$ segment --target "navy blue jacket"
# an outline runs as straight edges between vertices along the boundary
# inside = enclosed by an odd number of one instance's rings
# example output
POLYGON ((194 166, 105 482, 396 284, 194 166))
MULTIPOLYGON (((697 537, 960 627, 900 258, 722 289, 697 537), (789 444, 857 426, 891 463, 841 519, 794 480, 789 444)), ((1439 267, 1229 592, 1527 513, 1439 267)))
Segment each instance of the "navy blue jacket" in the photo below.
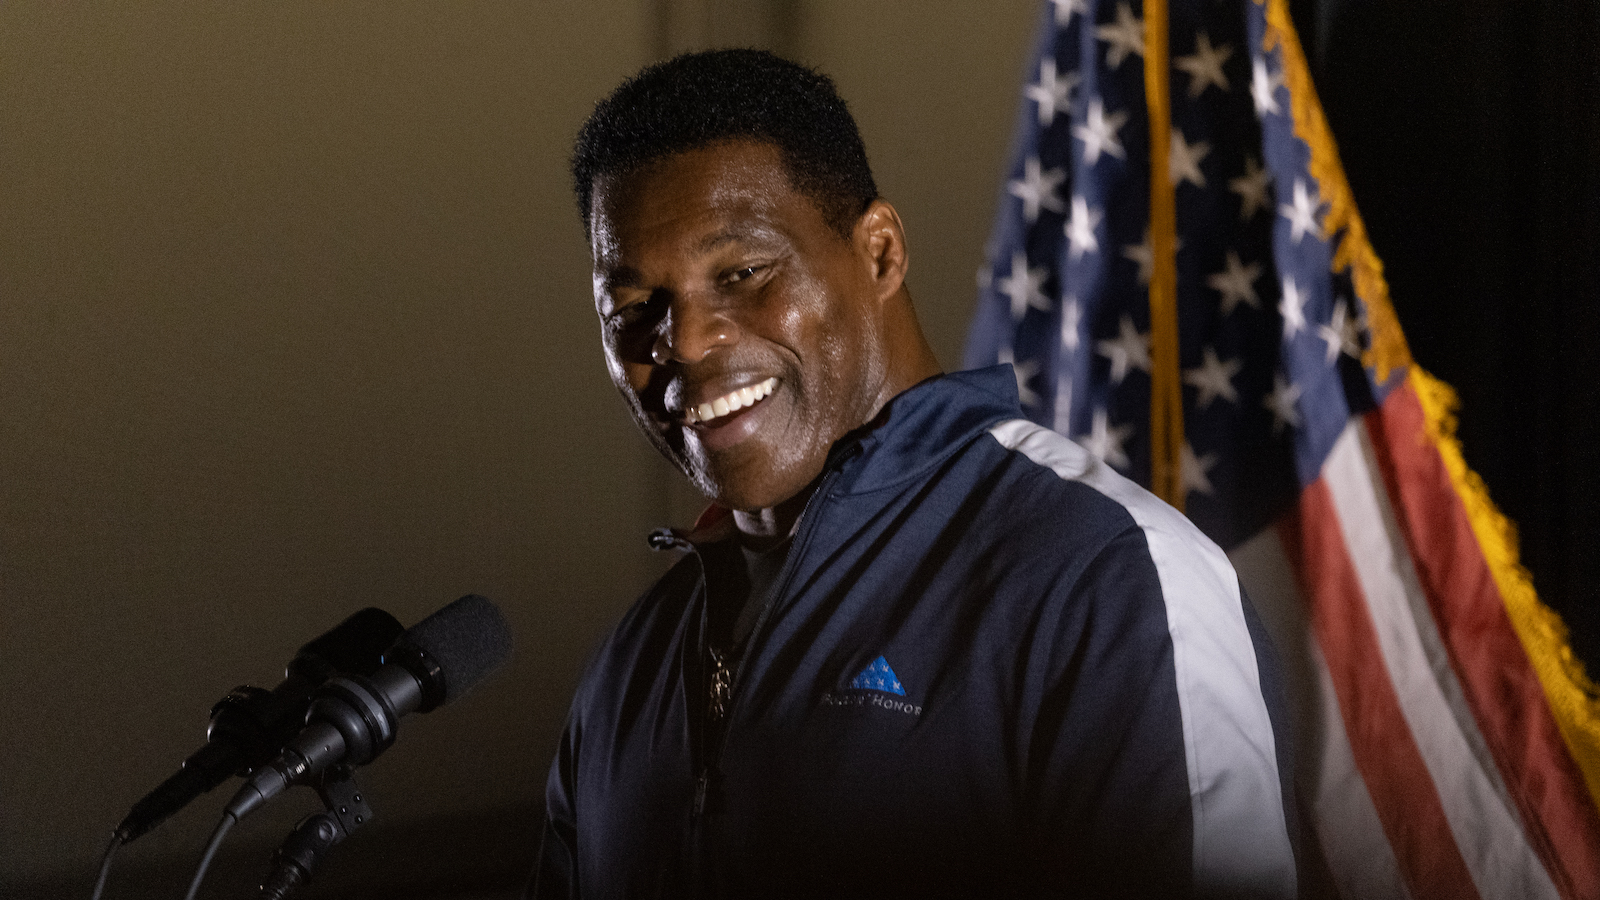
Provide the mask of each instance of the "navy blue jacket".
POLYGON ((1283 733, 1275 734, 1263 693, 1278 690, 1263 638, 1224 554, 1185 519, 1066 439, 1022 419, 1008 366, 932 378, 892 400, 885 424, 840 442, 798 525, 788 559, 737 669, 725 714, 711 715, 704 573, 695 546, 627 613, 583 677, 548 781, 546 823, 534 890, 536 897, 1294 896, 1283 733))

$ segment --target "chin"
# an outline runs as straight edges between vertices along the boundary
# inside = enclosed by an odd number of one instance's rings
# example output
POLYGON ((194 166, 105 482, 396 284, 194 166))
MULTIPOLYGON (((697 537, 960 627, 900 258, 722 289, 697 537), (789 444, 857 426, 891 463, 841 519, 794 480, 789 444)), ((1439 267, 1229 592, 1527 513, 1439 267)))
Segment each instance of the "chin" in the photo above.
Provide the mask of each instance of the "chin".
POLYGON ((746 512, 752 512, 767 508, 773 504, 767 502, 767 495, 763 492, 752 490, 747 486, 720 481, 704 475, 698 477, 691 475, 691 480, 697 488, 716 504, 731 510, 746 512))
POLYGON ((748 442, 740 447, 713 454, 694 446, 686 447, 683 455, 672 457, 695 487, 717 504, 732 510, 751 512, 773 508, 804 492, 821 471, 826 461, 826 451, 818 453, 815 449, 789 448, 789 452, 758 442, 748 442))
POLYGON ((703 475, 704 481, 691 475, 691 480, 705 493, 720 505, 732 510, 752 512, 774 508, 803 492, 814 478, 808 477, 804 478, 788 473, 777 475, 769 473, 754 479, 735 477, 717 479, 703 475))

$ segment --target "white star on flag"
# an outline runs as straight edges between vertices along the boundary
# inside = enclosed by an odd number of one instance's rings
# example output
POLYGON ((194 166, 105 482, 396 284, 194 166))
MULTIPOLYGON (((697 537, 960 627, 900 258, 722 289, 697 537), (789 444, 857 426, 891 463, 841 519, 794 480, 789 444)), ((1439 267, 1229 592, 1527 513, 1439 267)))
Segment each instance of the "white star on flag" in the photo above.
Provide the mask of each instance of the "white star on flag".
POLYGON ((1291 381, 1286 381, 1281 373, 1274 373, 1274 390, 1264 398, 1263 405, 1273 413, 1275 421, 1273 431, 1275 436, 1281 432, 1284 426, 1298 428, 1301 423, 1301 418, 1297 408, 1297 403, 1301 395, 1301 388, 1291 381))
POLYGON ((1089 11, 1086 4, 1087 0, 1049 0, 1055 6, 1054 13, 1055 24, 1059 27, 1064 27, 1070 24, 1071 18, 1074 13, 1087 15, 1089 11))
POLYGON ((1101 99, 1097 97, 1089 102, 1084 124, 1073 126, 1072 135, 1084 143, 1083 157, 1085 165, 1094 165, 1103 152, 1121 159, 1125 158, 1125 153, 1116 133, 1126 122, 1128 114, 1125 110, 1106 115, 1101 99))
POLYGON ((1128 372, 1130 365, 1148 373, 1152 367, 1149 352, 1149 338, 1147 334, 1140 334, 1128 314, 1122 314, 1119 323, 1119 333, 1117 337, 1099 340, 1096 344, 1097 352, 1107 357, 1111 364, 1110 377, 1112 384, 1120 384, 1128 372))
POLYGON ((1142 243, 1137 245, 1125 245, 1122 251, 1122 256, 1138 265, 1137 279, 1141 285, 1149 285, 1153 271, 1154 257, 1153 245, 1150 230, 1147 226, 1144 234, 1142 243))
POLYGON ((1241 302, 1259 309, 1259 298, 1253 285, 1261 273, 1261 265, 1255 262, 1247 266, 1240 261, 1236 251, 1230 249, 1226 253, 1225 270, 1208 276, 1207 285, 1221 294, 1221 314, 1227 317, 1241 302))
POLYGON ((1023 179, 1014 179, 1008 182, 1008 192, 1022 200, 1024 216, 1027 223, 1032 224, 1037 220, 1041 207, 1059 213, 1064 211, 1064 206, 1057 190, 1066 177, 1065 171, 1059 168, 1043 170, 1038 156, 1031 156, 1024 160, 1023 179))
POLYGON ((1258 117, 1263 118, 1269 114, 1280 114, 1281 110, 1276 99, 1275 92, 1282 84, 1282 73, 1269 74, 1266 61, 1263 57, 1258 57, 1253 61, 1251 91, 1258 117))
POLYGON ((1051 305, 1042 288, 1048 276, 1048 268, 1028 266, 1025 254, 1020 251, 1013 252, 1011 274, 1000 279, 997 285, 999 292, 1009 297, 1011 302, 1011 314, 1014 321, 1020 321, 1029 307, 1048 312, 1051 305))
POLYGON ((1248 221, 1260 210, 1269 208, 1270 204, 1268 194, 1272 178, 1270 171, 1263 169, 1254 157, 1246 157, 1244 175, 1229 180, 1229 190, 1239 195, 1241 202, 1241 221, 1248 221))
POLYGON ((1319 337, 1326 343, 1326 363, 1331 366, 1342 353, 1356 358, 1360 357, 1361 351, 1358 326, 1348 314, 1346 302, 1342 298, 1335 304, 1330 323, 1318 326, 1319 337))
POLYGON ((1175 188, 1183 183, 1188 182, 1203 189, 1206 185, 1206 180, 1199 167, 1200 161, 1211 152, 1209 143, 1202 141, 1191 144, 1187 143, 1180 130, 1173 128, 1171 135, 1171 153, 1169 157, 1169 179, 1175 188))
POLYGON ((1113 467, 1126 469, 1131 463, 1123 450, 1123 442, 1133 433, 1133 427, 1129 425, 1110 427, 1107 409, 1102 407, 1094 410, 1090 434, 1081 437, 1081 444, 1093 455, 1113 467))
POLYGON ((1198 98, 1208 86, 1214 85, 1226 92, 1230 87, 1222 66, 1231 55, 1233 49, 1228 45, 1212 48, 1207 32, 1201 31, 1197 34, 1195 54, 1173 59, 1174 66, 1190 75, 1189 97, 1198 98))
POLYGON ((1237 392, 1230 379, 1242 368, 1242 362, 1237 358, 1222 362, 1217 357, 1213 347, 1204 347, 1202 364, 1197 368, 1185 370, 1183 374, 1183 382, 1197 388, 1196 410, 1205 410, 1218 396, 1237 405, 1237 392))
POLYGON ((1061 343, 1064 349, 1070 352, 1076 352, 1080 345, 1081 306, 1076 296, 1068 294, 1063 301, 1060 334, 1061 343))
POLYGON ((1037 406, 1040 402, 1040 396, 1027 384, 1038 373, 1039 367, 1038 361, 1029 361, 1019 362, 1015 360, 1014 353, 1009 347, 1000 351, 997 356, 998 362, 1011 364, 1018 391, 1020 405, 1028 406, 1037 406))
POLYGON ((1301 296, 1296 282, 1292 276, 1282 279, 1282 296, 1278 308, 1284 322, 1284 330, 1283 337, 1285 341, 1292 339, 1306 324, 1304 309, 1307 298, 1301 296))
POLYGON ((1041 127, 1050 127, 1057 112, 1070 113, 1071 93, 1082 78, 1077 72, 1070 72, 1058 77, 1056 70, 1056 59, 1052 56, 1045 56, 1040 64, 1039 81, 1025 86, 1024 95, 1037 104, 1038 120, 1041 127))
POLYGON ((1292 204, 1280 204, 1279 213, 1290 222, 1292 243, 1298 244, 1307 232, 1316 238, 1321 239, 1321 230, 1316 218, 1322 204, 1315 194, 1309 191, 1303 179, 1296 178, 1294 186, 1292 204))
MULTIPOLYGON (((1147 225, 1143 236, 1142 243, 1135 245, 1125 245, 1122 251, 1122 256, 1127 259, 1136 263, 1139 267, 1137 277, 1141 285, 1149 285, 1153 271, 1154 259, 1153 243, 1150 230, 1147 225)), ((1184 242, 1180 238, 1175 241, 1174 252, 1181 250, 1184 242)))
POLYGON ((1089 208, 1085 199, 1080 196, 1073 196, 1070 219, 1064 224, 1064 230, 1069 242, 1069 258, 1075 262, 1086 253, 1098 253, 1099 246, 1095 231, 1103 215, 1102 210, 1089 208))
POLYGON ((1217 459, 1216 454, 1209 453, 1203 456, 1197 456, 1189 442, 1184 440, 1180 453, 1180 477, 1185 494, 1196 492, 1206 495, 1213 495, 1214 489, 1208 478, 1209 469, 1215 466, 1217 459))
POLYGON ((1112 24, 1097 26, 1095 32, 1099 39, 1107 42, 1106 60, 1108 68, 1115 69, 1119 67, 1129 54, 1143 57, 1145 51, 1143 21, 1134 16, 1128 3, 1119 1, 1117 8, 1117 21, 1112 24))

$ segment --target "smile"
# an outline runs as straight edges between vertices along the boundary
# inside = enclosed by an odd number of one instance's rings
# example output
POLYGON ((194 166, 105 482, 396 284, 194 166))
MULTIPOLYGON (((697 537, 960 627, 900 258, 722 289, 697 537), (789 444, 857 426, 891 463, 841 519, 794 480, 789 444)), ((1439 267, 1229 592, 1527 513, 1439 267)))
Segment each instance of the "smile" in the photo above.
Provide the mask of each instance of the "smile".
POLYGON ((707 402, 699 404, 684 411, 685 421, 690 425, 707 423, 736 411, 753 405, 771 394, 778 383, 777 377, 770 377, 764 381, 754 385, 741 388, 707 402))

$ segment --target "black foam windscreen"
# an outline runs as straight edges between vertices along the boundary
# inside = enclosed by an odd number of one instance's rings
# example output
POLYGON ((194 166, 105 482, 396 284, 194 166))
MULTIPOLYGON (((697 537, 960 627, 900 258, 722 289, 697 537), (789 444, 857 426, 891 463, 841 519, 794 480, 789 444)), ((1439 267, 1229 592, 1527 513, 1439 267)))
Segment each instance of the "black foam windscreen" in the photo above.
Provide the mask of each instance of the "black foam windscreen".
POLYGON ((422 651, 436 663, 444 679, 442 703, 449 703, 460 697, 491 672, 509 660, 512 648, 510 629, 496 604, 481 595, 467 595, 453 602, 420 622, 407 632, 401 643, 411 645, 422 651))

